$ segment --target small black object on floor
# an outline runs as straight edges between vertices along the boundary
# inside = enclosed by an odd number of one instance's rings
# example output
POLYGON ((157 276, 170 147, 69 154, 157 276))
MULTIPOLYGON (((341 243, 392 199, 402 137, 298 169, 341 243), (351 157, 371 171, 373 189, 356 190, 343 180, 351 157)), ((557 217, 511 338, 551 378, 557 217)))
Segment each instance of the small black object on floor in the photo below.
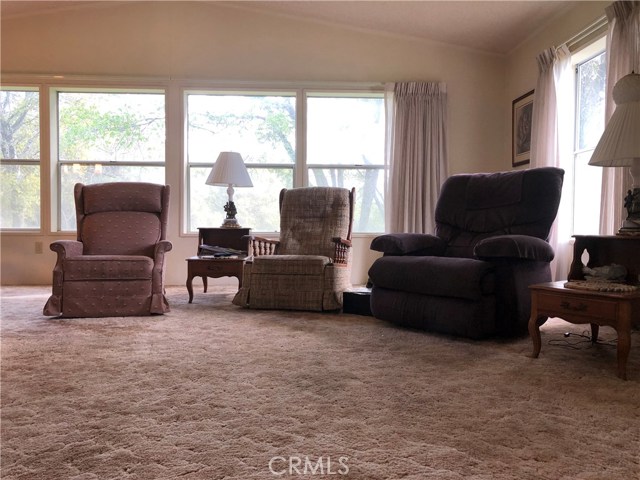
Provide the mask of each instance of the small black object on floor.
POLYGON ((370 307, 370 302, 371 288, 360 288, 358 289, 351 290, 343 292, 343 313, 356 314, 358 315, 373 316, 370 307))

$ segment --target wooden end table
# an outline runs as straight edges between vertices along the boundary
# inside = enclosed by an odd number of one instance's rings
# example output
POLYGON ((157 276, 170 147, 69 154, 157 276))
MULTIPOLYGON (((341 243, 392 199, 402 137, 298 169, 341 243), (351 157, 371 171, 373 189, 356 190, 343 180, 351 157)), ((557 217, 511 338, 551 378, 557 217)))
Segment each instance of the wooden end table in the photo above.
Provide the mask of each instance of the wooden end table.
POLYGON ((593 344, 597 341, 600 326, 612 326, 616 331, 618 336, 617 345, 617 374, 622 380, 627 380, 626 367, 630 349, 632 323, 640 321, 640 291, 629 293, 622 293, 604 292, 566 288, 563 281, 532 285, 530 288, 532 296, 531 313, 528 325, 528 329, 533 342, 532 358, 537 358, 541 349, 541 337, 539 327, 539 321, 545 317, 559 317, 566 321, 576 324, 590 324, 593 344))
POLYGON ((198 276, 202 278, 205 294, 207 291, 208 284, 207 277, 218 278, 227 276, 236 277, 239 282, 239 289, 242 285, 242 276, 245 257, 226 258, 228 257, 205 258, 194 256, 186 259, 188 266, 188 275, 186 285, 189 295, 189 303, 192 303, 193 297, 193 291, 192 282, 193 278, 198 276))
MULTIPOLYGON (((189 295, 189 303, 192 303, 193 297, 192 281, 194 277, 202 277, 204 289, 205 294, 208 286, 207 277, 218 278, 227 276, 236 277, 239 282, 239 289, 242 285, 242 279, 243 267, 246 255, 239 255, 235 257, 207 257, 193 256, 186 259, 188 266, 188 274, 186 284, 189 295)), ((250 234, 251 228, 224 228, 198 227, 198 253, 200 253, 200 246, 205 245, 223 247, 246 252, 248 244, 246 237, 250 234)))

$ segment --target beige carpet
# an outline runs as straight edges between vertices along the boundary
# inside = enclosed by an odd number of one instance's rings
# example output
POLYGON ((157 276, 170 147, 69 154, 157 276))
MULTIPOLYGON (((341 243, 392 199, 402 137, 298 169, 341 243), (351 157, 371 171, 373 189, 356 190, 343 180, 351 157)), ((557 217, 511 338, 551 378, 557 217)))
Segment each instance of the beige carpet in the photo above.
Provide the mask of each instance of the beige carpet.
MULTIPOLYGON (((565 331, 582 332, 585 328, 554 320, 544 326, 541 358, 530 359, 530 340, 473 342, 401 329, 366 316, 247 311, 231 305, 232 291, 196 292, 194 304, 188 304, 185 288, 168 289, 173 311, 162 317, 57 320, 40 316, 49 290, 40 287, 2 288, 1 479, 273 479, 282 478, 419 479, 634 479, 640 476, 640 335, 634 333, 627 383, 615 377, 615 348, 606 344, 576 349, 558 346, 565 331)), ((614 331, 602 328, 604 340, 615 339, 614 331)))

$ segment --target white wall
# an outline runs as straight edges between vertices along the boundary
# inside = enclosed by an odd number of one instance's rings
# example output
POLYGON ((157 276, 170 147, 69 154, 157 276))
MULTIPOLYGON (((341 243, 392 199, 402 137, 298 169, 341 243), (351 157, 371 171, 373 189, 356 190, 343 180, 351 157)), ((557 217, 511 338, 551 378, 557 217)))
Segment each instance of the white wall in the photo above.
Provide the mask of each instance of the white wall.
MULTIPOLYGON (((448 138, 450 173, 503 170, 510 168, 510 157, 505 152, 505 134, 510 128, 510 118, 505 116, 505 104, 510 105, 511 92, 521 89, 520 79, 509 80, 509 97, 505 99, 505 58, 438 43, 366 32, 260 13, 210 2, 145 2, 104 4, 99 7, 80 8, 26 17, 3 18, 1 36, 1 67, 3 73, 130 76, 155 76, 220 81, 281 82, 377 82, 418 80, 447 82, 449 95, 448 138)), ((55 257, 48 249, 48 244, 62 235, 46 232, 42 234, 4 234, 2 240, 2 284, 45 284, 50 282, 55 257), (44 243, 44 254, 35 254, 37 241, 44 243)), ((196 236, 181 236, 179 216, 183 169, 180 145, 174 142, 168 137, 167 183, 171 184, 173 196, 169 238, 175 246, 168 259, 168 284, 183 284, 186 278, 186 257, 196 252, 196 236)), ((370 236, 358 236, 354 241, 354 283, 366 282, 366 272, 376 255, 369 251, 370 236)))

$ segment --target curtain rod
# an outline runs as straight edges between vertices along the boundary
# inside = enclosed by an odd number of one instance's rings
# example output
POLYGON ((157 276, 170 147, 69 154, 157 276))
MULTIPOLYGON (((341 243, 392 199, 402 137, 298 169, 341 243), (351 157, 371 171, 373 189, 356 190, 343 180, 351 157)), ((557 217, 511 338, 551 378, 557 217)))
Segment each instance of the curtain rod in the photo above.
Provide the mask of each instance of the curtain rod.
POLYGON ((565 44, 571 53, 590 43, 597 38, 607 32, 608 22, 606 15, 602 15, 585 28, 565 42, 564 41, 564 46, 565 44))

